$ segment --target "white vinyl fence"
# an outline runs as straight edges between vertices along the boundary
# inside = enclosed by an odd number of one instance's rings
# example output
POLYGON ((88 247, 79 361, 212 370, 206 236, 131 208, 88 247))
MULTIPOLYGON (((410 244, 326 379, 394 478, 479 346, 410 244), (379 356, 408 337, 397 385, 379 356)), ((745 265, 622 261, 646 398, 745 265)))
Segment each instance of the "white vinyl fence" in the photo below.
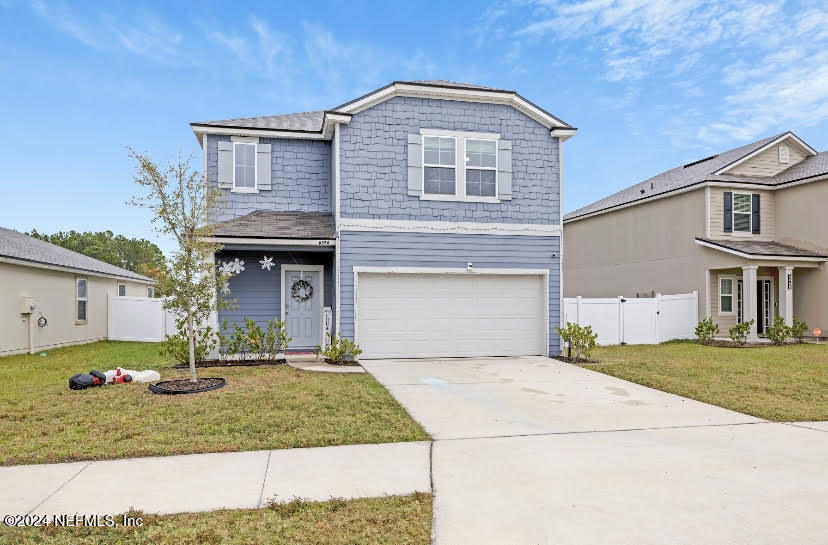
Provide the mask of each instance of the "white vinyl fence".
POLYGON ((110 296, 108 303, 108 339, 126 341, 159 342, 164 340, 165 334, 176 334, 175 316, 163 309, 163 300, 159 298, 110 296))
POLYGON ((564 298, 564 323, 569 322, 592 326, 593 331, 598 334, 598 345, 637 344, 656 344, 673 339, 684 339, 695 338, 695 327, 698 322, 698 292, 669 295, 656 294, 653 298, 628 298, 624 297, 604 298, 564 298))

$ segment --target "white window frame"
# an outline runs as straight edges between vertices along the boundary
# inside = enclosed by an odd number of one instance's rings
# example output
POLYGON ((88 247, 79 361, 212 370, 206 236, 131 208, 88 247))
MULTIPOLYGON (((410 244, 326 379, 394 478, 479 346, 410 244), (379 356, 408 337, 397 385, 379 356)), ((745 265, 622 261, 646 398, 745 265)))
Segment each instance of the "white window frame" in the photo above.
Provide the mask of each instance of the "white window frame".
MULTIPOLYGON (((421 153, 421 200, 459 201, 468 202, 500 203, 498 185, 498 158, 500 134, 496 133, 486 133, 457 131, 437 129, 420 129, 421 137, 420 141, 421 153), (445 167, 445 165, 426 164, 425 159, 425 136, 450 137, 455 138, 455 195, 425 194, 425 167, 445 167), (466 194, 466 163, 465 158, 466 140, 483 140, 496 141, 495 196, 471 196, 466 194)), ((474 169, 491 170, 491 167, 473 167, 474 169)))
POLYGON ((124 283, 118 283, 117 287, 118 291, 118 296, 121 297, 126 296, 126 284, 124 283), (121 293, 121 289, 123 286, 123 296, 121 293))
POLYGON ((154 297, 154 286, 148 286, 147 289, 147 297, 152 298, 154 297))
POLYGON ((89 283, 87 277, 75 277, 75 292, 74 311, 75 323, 80 325, 88 323, 89 311, 89 283), (86 303, 85 308, 85 315, 84 319, 79 319, 79 307, 78 302, 83 301, 86 303), (79 285, 82 280, 85 284, 85 296, 81 297, 79 294, 79 285))
POLYGON ((233 145, 233 161, 232 165, 233 175, 233 183, 231 191, 241 193, 258 193, 258 189, 257 184, 258 174, 257 170, 258 166, 257 153, 257 141, 247 140, 237 140, 235 139, 232 141, 233 145), (236 187, 236 150, 238 145, 252 145, 254 153, 253 155, 254 179, 254 187, 236 187))
POLYGON ((738 279, 736 275, 719 275, 717 280, 718 286, 717 294, 718 298, 717 303, 717 313, 721 316, 729 316, 736 315, 737 311, 736 307, 737 303, 737 281, 738 279), (722 298, 723 296, 731 298, 731 311, 722 311, 722 298), (722 294, 722 288, 723 280, 731 280, 731 294, 722 294))
POLYGON ((752 208, 753 200, 752 193, 745 192, 733 191, 732 194, 731 219, 732 233, 736 236, 753 236, 753 229, 752 220, 753 212, 752 208), (748 231, 737 231, 735 218, 737 213, 742 215, 746 213, 736 211, 736 195, 747 195, 750 206, 750 210, 747 212, 748 218, 748 231))

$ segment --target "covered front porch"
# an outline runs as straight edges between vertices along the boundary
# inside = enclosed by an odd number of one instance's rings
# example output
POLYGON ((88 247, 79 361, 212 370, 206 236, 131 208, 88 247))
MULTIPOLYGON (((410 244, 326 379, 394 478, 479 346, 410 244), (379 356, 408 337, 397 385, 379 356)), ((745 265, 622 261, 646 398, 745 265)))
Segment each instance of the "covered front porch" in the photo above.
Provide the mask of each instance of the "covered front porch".
POLYGON ((223 223, 216 229, 215 240, 223 245, 214 258, 217 266, 230 272, 232 276, 226 286, 220 288, 218 296, 230 302, 230 307, 218 311, 214 325, 224 334, 233 332, 233 324, 243 325, 245 318, 255 320, 263 329, 273 318, 286 322, 287 335, 292 339, 288 346, 291 351, 309 351, 324 343, 326 334, 332 334, 336 294, 334 277, 336 242, 333 231, 333 221, 329 214, 259 211, 223 223))
POLYGON ((711 317, 719 327, 721 336, 727 336, 730 328, 737 324, 753 320, 748 340, 755 341, 763 337, 776 316, 781 316, 787 325, 791 325, 796 314, 794 291, 796 287, 796 278, 819 269, 826 260, 825 256, 807 250, 773 242, 733 241, 715 241, 704 239, 696 239, 696 243, 733 256, 732 262, 729 266, 706 269, 707 281, 706 317, 711 317))

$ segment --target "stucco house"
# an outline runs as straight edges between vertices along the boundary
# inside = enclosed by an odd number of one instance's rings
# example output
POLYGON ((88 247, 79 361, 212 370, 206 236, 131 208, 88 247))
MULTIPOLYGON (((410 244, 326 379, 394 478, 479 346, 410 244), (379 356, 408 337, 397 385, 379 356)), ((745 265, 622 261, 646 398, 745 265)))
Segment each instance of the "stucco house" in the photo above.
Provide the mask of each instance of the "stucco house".
POLYGON ((226 287, 237 308, 218 313, 215 326, 240 321, 245 316, 261 322, 274 318, 286 319, 292 350, 309 350, 322 341, 326 332, 355 340, 364 349, 363 358, 557 354, 561 287, 561 143, 575 133, 575 129, 514 91, 443 81, 397 81, 329 110, 194 123, 190 124, 202 148, 208 180, 225 192, 224 207, 216 213, 216 238, 224 248, 215 258, 219 265, 237 272, 226 287))
POLYGON ((566 296, 608 296, 699 291, 699 315, 713 318, 724 336, 735 323, 755 319, 751 337, 761 335, 777 314, 790 323, 794 315, 811 326, 828 330, 828 217, 823 210, 828 198, 828 152, 818 152, 790 131, 674 168, 566 215, 564 271, 566 296))
POLYGON ((152 279, 9 229, 0 228, 0 337, 0 356, 48 349, 61 346, 91 342, 107 338, 108 296, 132 296, 145 297, 153 295, 154 283, 152 279))

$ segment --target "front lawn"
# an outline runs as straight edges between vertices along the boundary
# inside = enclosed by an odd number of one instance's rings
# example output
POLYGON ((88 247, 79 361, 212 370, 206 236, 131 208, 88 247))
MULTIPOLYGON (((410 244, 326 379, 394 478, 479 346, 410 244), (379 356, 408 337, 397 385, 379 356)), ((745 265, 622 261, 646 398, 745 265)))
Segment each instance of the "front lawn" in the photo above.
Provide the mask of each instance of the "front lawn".
MULTIPOLYGON (((256 510, 230 510, 202 513, 155 516, 133 511, 127 514, 130 518, 141 517, 143 525, 138 528, 117 527, 113 528, 92 527, 70 528, 43 527, 39 528, 12 528, 0 527, 0 541, 17 544, 88 545, 119 544, 123 545, 256 544, 284 545, 347 544, 427 545, 430 541, 432 514, 431 495, 421 493, 408 496, 313 503, 297 501, 256 510)), ((113 519, 120 523, 120 516, 113 519)))
POLYGON ((380 384, 367 374, 336 374, 299 371, 288 366, 246 367, 200 369, 200 376, 224 376, 228 386, 211 392, 186 395, 155 395, 148 391, 146 384, 111 385, 79 391, 68 390, 69 376, 95 368, 103 371, 119 366, 130 369, 157 369, 164 379, 186 377, 188 372, 170 368, 171 363, 159 355, 159 345, 109 341, 51 350, 46 357, 24 355, 0 357, 0 465, 43 463, 145 456, 424 440, 429 437, 380 384))
POLYGON ((640 384, 773 421, 811 421, 828 420, 828 346, 808 344, 751 348, 728 348, 704 346, 693 342, 670 342, 660 345, 637 345, 602 347, 596 349, 592 357, 600 362, 585 367, 640 384))

